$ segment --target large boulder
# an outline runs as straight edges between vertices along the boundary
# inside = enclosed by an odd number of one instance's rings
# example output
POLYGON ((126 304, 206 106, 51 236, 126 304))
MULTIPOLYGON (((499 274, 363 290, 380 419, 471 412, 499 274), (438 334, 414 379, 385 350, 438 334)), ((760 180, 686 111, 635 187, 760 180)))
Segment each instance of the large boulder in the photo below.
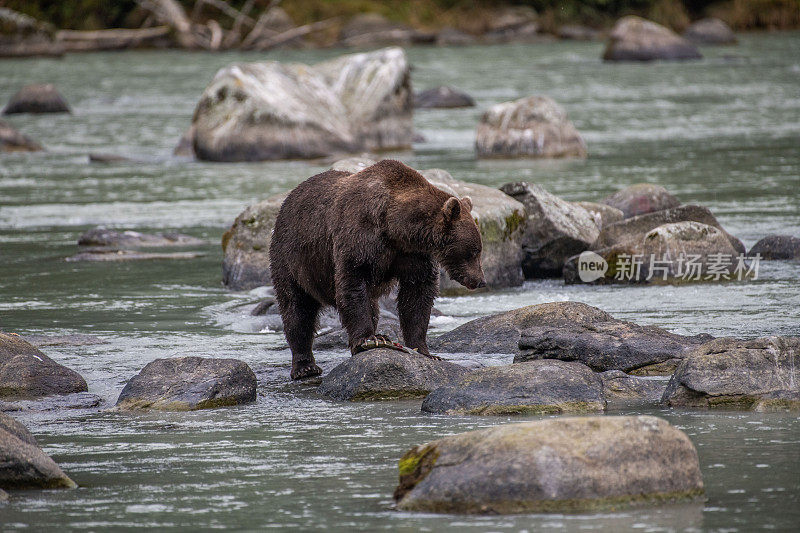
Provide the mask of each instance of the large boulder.
POLYGON ((149 363, 135 376, 124 387, 117 401, 116 408, 122 410, 146 410, 187 411, 237 405, 256 401, 257 380, 255 374, 246 363, 235 359, 216 359, 196 357, 183 357, 179 358, 158 359, 149 363))
POLYGON ((434 390, 423 400, 422 411, 436 413, 482 415, 548 414, 577 413, 603 411, 606 403, 603 392, 603 383, 598 374, 582 363, 551 360, 541 360, 503 366, 487 367, 473 371, 452 384, 434 390))
POLYGON ((643 282, 656 283, 682 283, 686 282, 742 280, 750 276, 751 267, 731 244, 729 236, 715 227, 693 221, 663 224, 644 235, 640 242, 628 242, 572 257, 565 264, 563 273, 566 284, 585 282, 603 283, 612 282, 637 283, 643 282), (585 265, 590 262, 600 262, 604 267, 596 276, 586 277, 585 265))
POLYGON ((748 256, 754 256, 758 255, 761 259, 768 260, 789 260, 800 259, 800 238, 787 235, 770 235, 758 241, 747 253, 748 256))
POLYGON ((568 157, 586 157, 587 153, 585 142, 568 118, 563 108, 550 98, 545 96, 531 96, 517 100, 498 104, 485 111, 477 128, 475 145, 478 157, 484 158, 501 157, 559 158, 568 157))
POLYGON ((268 252, 270 246, 273 227, 279 210, 288 193, 282 193, 270 197, 245 209, 235 220, 231 227, 224 234, 222 239, 223 261, 223 285, 234 290, 245 290, 270 283, 270 268, 268 252))
POLYGON ((704 491, 697 453, 687 435, 662 419, 649 416, 559 418, 505 425, 451 436, 410 449, 399 461, 399 483, 394 495, 399 509, 406 511, 497 514, 535 512, 556 512, 590 510, 637 504, 658 504, 701 497, 704 491))
POLYGON ((453 353, 482 353, 515 354, 519 353, 519 342, 523 331, 534 326, 543 326, 554 322, 575 323, 602 321, 611 319, 610 315, 594 307, 578 302, 554 302, 524 307, 493 315, 477 318, 429 341, 429 345, 434 352, 453 353))
POLYGON ((61 469, 54 461, 39 448, 35 439, 23 425, 7 415, 0 413, 0 489, 38 489, 73 488, 77 486, 61 469))
POLYGON ((147 234, 130 230, 120 231, 99 227, 87 231, 80 236, 77 245, 110 248, 132 248, 155 247, 194 246, 205 244, 204 240, 187 235, 174 232, 147 234))
POLYGON ((702 56, 695 46, 669 29, 654 22, 635 16, 630 15, 618 20, 610 34, 603 57, 607 61, 636 61, 700 59, 702 56))
POLYGON ((411 354, 396 350, 379 348, 356 354, 336 367, 322 379, 318 392, 328 398, 346 401, 375 401, 420 398, 424 397, 433 390, 453 382, 469 371, 466 368, 447 361, 437 360, 418 354, 411 354))
MULTIPOLYGON (((488 289, 493 289, 518 286, 523 284, 522 259, 523 259, 522 242, 526 229, 526 217, 524 205, 495 188, 456 180, 447 172, 441 169, 421 170, 422 175, 435 186, 458 197, 469 196, 473 201, 472 215, 481 231, 482 249, 481 263, 488 289)), ((451 280, 443 269, 440 275, 440 291, 444 293, 460 292, 465 290, 461 285, 451 280)))
POLYGON ((88 388, 85 380, 76 372, 56 362, 17 335, 0 332, 0 398, 14 398, 27 399, 56 394, 67 394, 79 392, 86 392, 88 388))
MULTIPOLYGON (((517 362, 544 359, 558 359, 566 361, 580 361, 596 371, 618 370, 629 372, 645 368, 657 368, 663 373, 671 373, 683 357, 699 345, 711 339, 707 334, 690 337, 674 334, 656 326, 641 326, 634 323, 616 319, 608 314, 584 304, 571 303, 570 305, 562 304, 562 308, 573 309, 584 307, 586 312, 559 315, 551 312, 552 319, 546 322, 530 326, 522 331, 519 342, 519 350, 513 361, 517 362)), ((543 304, 551 307, 558 304, 543 304)))
POLYGON ((715 18, 704 18, 693 23, 684 31, 683 37, 693 43, 701 45, 722 45, 737 44, 737 39, 732 29, 726 23, 719 19, 715 18))
POLYGON ((800 337, 765 337, 749 340, 730 338, 719 338, 697 347, 691 354, 687 355, 674 374, 663 397, 663 402, 671 406, 749 409, 764 401, 796 400, 800 389, 800 337))
POLYGON ((43 150, 41 145, 29 137, 23 134, 6 122, 0 120, 0 152, 26 152, 39 151, 43 150))
POLYGON ((638 183, 630 186, 606 197, 602 203, 621 210, 626 219, 634 216, 672 208, 679 206, 681 202, 662 186, 648 183, 638 183))
POLYGON ((662 225, 683 222, 696 222, 711 226, 721 231, 726 237, 737 253, 741 254, 745 253, 745 247, 739 239, 727 233, 708 208, 695 205, 685 205, 666 209, 659 210, 631 217, 608 225, 604 225, 593 246, 594 250, 622 244, 635 244, 641 242, 645 235, 662 225))
POLYGON ((43 113, 69 113, 70 109, 66 102, 58 92, 53 84, 31 84, 23 87, 14 95, 3 110, 3 114, 32 113, 42 114, 43 113))
POLYGON ((524 182, 503 184, 500 190, 523 204, 527 215, 527 222, 522 240, 523 256, 522 268, 525 278, 560 277, 566 260, 574 255, 591 248, 598 236, 599 229, 592 215, 584 208, 574 203, 568 202, 548 192, 541 186, 524 182))
POLYGON ((55 40, 55 27, 24 14, 0 6, 0 57, 54 56, 60 56, 65 52, 62 44, 55 40))
POLYGON ((448 108, 475 107, 475 100, 467 94, 452 87, 448 86, 440 86, 419 92, 414 95, 414 108, 448 108))
POLYGON ((220 70, 205 90, 195 110, 193 121, 194 134, 193 147, 197 158, 214 161, 244 161, 322 157, 336 153, 375 149, 397 149, 410 147, 413 139, 412 102, 409 66, 402 48, 387 48, 367 53, 347 55, 312 66, 271 62, 233 64, 220 70))

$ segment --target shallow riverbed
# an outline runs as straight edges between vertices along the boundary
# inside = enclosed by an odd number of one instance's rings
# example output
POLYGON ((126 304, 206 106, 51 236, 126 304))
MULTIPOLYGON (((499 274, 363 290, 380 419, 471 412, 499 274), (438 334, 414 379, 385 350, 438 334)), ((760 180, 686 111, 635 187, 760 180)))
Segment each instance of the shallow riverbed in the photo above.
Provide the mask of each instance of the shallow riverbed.
MULTIPOLYGON (((128 379, 154 358, 181 355, 239 358, 249 363, 260 378, 259 398, 255 405, 197 413, 116 414, 101 409, 11 413, 29 427, 43 446, 81 487, 77 490, 16 492, 0 510, 3 530, 158 526, 327 529, 336 530, 560 530, 609 529, 750 531, 760 529, 792 530, 800 520, 800 419, 797 415, 663 410, 619 410, 611 412, 659 414, 686 431, 698 448, 708 497, 705 504, 585 514, 490 517, 438 516, 401 513, 391 510, 397 459, 411 446, 449 434, 521 419, 430 416, 419 413, 419 402, 341 404, 320 400, 309 386, 288 383, 288 356, 280 334, 266 330, 239 305, 258 300, 265 290, 234 294, 221 288, 220 236, 245 205, 289 188, 325 167, 314 163, 207 164, 171 157, 172 148, 189 123, 195 102, 216 69, 233 61, 267 58, 313 62, 341 51, 284 51, 273 54, 206 54, 171 51, 74 55, 58 60, 7 60, 0 62, 0 102, 25 83, 53 81, 74 109, 74 115, 12 116, 6 120, 47 147, 46 153, 0 155, 0 329, 24 334, 95 334, 106 342, 97 345, 43 347, 46 354, 80 372, 109 408, 128 379), (77 235, 98 224, 142 231, 178 230, 207 240, 202 258, 177 262, 67 263, 62 259, 77 252, 77 235), (116 153, 137 161, 108 164, 88 163, 88 152, 116 153)), ((495 185, 518 180, 534 181, 569 200, 595 200, 634 182, 660 183, 686 203, 708 205, 726 229, 749 245, 770 232, 800 235, 800 33, 744 35, 738 47, 704 49, 704 61, 640 65, 602 64, 600 43, 564 43, 408 50, 417 89, 449 83, 476 97, 477 109, 418 111, 414 120, 427 141, 399 158, 418 168, 444 167, 459 179, 495 185), (590 148, 587 161, 474 161, 473 129, 487 105, 531 94, 549 94, 564 106, 590 148)), ((448 329, 476 316, 547 301, 576 300, 597 306, 620 318, 664 326, 678 333, 746 336, 800 335, 800 262, 762 262, 758 281, 673 287, 565 287, 560 280, 529 282, 520 288, 436 301, 445 316, 436 320, 436 332, 448 329)), ((317 354, 326 371, 346 355, 342 351, 317 354)), ((510 356, 470 356, 469 363, 505 364, 510 356)))

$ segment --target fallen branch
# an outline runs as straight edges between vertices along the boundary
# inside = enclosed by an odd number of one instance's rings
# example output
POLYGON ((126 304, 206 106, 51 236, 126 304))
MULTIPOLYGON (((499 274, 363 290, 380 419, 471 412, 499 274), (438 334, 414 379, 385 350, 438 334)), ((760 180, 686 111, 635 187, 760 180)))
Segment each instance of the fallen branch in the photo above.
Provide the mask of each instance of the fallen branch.
POLYGON ((59 30, 56 34, 56 40, 62 44, 65 51, 111 50, 132 48, 154 44, 158 41, 169 38, 170 28, 164 25, 152 28, 134 29, 114 29, 90 31, 59 30))
POLYGON ((267 37, 262 40, 253 39, 254 42, 247 45, 243 42, 242 49, 264 51, 275 47, 297 38, 328 27, 339 20, 339 16, 316 22, 295 28, 278 34, 271 37, 267 37))

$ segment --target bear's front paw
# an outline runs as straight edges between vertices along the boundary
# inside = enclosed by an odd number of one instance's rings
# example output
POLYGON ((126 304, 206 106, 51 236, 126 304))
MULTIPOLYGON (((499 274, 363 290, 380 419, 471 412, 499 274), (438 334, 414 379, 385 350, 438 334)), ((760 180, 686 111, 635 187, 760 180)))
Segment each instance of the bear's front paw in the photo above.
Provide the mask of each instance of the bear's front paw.
POLYGON ((323 373, 322 369, 314 363, 305 363, 307 364, 297 365, 293 366, 290 375, 292 380, 300 380, 318 376, 323 373))

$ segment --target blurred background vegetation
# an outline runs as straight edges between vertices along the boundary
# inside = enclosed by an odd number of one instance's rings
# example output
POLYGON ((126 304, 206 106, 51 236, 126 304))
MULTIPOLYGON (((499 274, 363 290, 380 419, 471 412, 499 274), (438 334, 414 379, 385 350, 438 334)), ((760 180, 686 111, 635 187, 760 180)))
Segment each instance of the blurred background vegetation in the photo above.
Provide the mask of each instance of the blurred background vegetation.
MULTIPOLYGON (((289 14, 296 24, 305 24, 333 17, 347 18, 358 13, 373 12, 382 14, 391 20, 424 29, 438 29, 448 25, 472 33, 481 33, 489 12, 504 6, 527 6, 536 10, 543 31, 553 31, 562 24, 581 24, 600 29, 610 27, 618 17, 629 14, 637 14, 681 31, 690 21, 707 16, 719 17, 737 30, 800 28, 800 0, 527 0, 511 1, 461 0, 286 0, 279 2, 272 0, 249 0, 256 12, 278 4, 289 14)), ((0 0, 0 6, 25 13, 64 29, 91 30, 109 28, 139 28, 145 21, 147 13, 133 0, 0 0)), ((194 8, 195 0, 179 0, 189 13, 194 8)), ((248 0, 228 0, 231 7, 241 8, 248 0)), ((214 10, 207 10, 209 18, 215 16, 214 10)))

